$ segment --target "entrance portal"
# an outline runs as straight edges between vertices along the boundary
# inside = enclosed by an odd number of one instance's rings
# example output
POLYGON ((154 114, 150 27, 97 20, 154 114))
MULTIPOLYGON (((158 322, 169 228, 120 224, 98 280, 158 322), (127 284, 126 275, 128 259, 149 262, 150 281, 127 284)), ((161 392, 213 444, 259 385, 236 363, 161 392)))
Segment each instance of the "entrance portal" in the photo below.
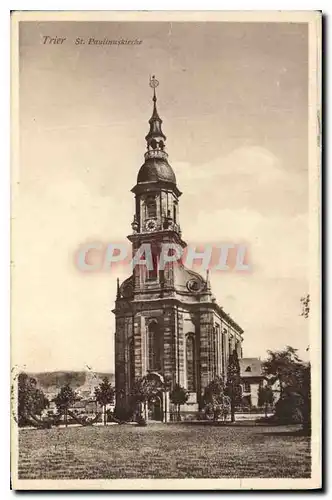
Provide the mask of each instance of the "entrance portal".
POLYGON ((151 399, 148 404, 148 419, 150 420, 159 421, 163 422, 163 416, 162 399, 162 395, 163 394, 159 393, 154 396, 151 399))

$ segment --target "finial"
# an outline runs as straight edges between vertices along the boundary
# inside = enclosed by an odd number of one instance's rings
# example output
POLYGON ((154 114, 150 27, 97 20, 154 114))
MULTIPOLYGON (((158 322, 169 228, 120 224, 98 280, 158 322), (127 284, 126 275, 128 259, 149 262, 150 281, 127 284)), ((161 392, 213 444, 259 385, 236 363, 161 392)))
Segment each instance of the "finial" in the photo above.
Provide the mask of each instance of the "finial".
POLYGON ((134 233, 136 233, 137 232, 139 227, 137 219, 136 214, 134 214, 133 221, 131 225, 132 228, 134 233))
POLYGON ((159 81, 155 78, 155 75, 151 76, 153 77, 150 76, 150 80, 149 84, 152 89, 153 87, 153 99, 154 103, 156 102, 157 98, 156 99, 156 94, 155 90, 158 85, 159 85, 159 81))
POLYGON ((117 294, 116 298, 118 299, 121 298, 120 290, 119 279, 118 277, 117 279, 117 294))
POLYGON ((209 275, 209 269, 207 269, 206 274, 206 287, 207 291, 211 291, 211 287, 209 275))

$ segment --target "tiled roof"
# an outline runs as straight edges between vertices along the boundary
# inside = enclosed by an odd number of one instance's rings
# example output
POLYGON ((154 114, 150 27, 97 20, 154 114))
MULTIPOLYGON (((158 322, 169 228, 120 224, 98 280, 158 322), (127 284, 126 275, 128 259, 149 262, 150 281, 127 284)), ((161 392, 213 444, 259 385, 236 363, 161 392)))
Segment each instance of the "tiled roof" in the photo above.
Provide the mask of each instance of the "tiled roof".
POLYGON ((259 377, 263 375, 262 370, 262 361, 258 358, 241 358, 240 360, 239 358, 240 370, 240 376, 243 377, 259 377))

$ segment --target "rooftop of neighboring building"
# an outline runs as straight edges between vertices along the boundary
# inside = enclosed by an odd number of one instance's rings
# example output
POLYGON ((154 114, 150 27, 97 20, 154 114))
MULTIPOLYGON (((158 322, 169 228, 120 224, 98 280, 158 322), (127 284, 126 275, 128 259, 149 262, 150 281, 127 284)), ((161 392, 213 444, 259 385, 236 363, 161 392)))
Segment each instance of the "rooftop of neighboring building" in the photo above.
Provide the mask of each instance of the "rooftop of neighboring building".
POLYGON ((262 361, 258 358, 241 358, 240 360, 239 358, 240 370, 240 375, 242 378, 247 377, 259 377, 263 376, 262 365, 262 361))

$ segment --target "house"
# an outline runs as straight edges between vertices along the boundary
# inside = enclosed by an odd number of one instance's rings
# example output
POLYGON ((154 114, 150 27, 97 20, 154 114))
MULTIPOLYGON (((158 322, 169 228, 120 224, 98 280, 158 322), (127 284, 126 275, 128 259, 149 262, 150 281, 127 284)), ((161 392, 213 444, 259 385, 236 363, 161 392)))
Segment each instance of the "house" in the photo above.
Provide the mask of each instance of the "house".
POLYGON ((242 385, 242 397, 243 405, 246 405, 250 407, 258 407, 259 397, 259 388, 264 385, 265 378, 262 369, 262 361, 258 358, 243 358, 239 359, 240 369, 240 374, 242 385))
POLYGON ((263 362, 260 358, 243 358, 239 359, 240 369, 240 374, 242 386, 242 400, 244 406, 255 407, 259 406, 259 388, 268 385, 271 387, 273 394, 273 403, 275 404, 278 400, 280 396, 280 385, 278 380, 275 380, 274 376, 265 375, 262 368, 263 362))

